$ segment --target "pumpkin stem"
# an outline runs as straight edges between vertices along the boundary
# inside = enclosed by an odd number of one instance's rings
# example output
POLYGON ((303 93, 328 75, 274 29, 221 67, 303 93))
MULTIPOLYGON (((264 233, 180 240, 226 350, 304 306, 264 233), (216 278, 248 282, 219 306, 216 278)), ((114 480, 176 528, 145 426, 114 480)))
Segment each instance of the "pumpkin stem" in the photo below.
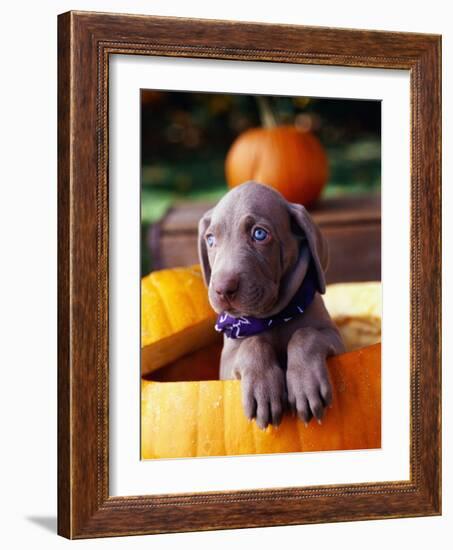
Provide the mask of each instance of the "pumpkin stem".
POLYGON ((276 115, 271 106, 269 98, 264 96, 256 96, 260 117, 261 123, 263 127, 270 128, 275 128, 278 124, 276 115))

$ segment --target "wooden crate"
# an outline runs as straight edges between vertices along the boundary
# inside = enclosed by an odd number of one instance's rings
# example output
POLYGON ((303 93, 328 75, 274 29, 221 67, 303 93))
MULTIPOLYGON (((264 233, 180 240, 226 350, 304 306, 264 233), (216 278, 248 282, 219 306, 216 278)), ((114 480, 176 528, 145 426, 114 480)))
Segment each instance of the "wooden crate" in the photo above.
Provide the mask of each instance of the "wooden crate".
MULTIPOLYGON (((355 281, 381 280, 381 196, 374 194, 321 200, 310 212, 329 243, 329 266, 327 274, 327 283, 355 281)), ((197 232, 198 222, 205 211, 212 207, 212 203, 181 202, 176 204, 159 224, 151 226, 148 233, 148 244, 151 250, 154 270, 198 263, 197 248, 197 232)))

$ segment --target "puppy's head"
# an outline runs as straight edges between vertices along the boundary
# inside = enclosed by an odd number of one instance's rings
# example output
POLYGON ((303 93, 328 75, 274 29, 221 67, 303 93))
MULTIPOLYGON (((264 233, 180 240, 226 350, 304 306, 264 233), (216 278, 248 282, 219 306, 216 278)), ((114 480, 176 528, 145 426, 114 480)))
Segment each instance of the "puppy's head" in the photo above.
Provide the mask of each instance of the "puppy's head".
POLYGON ((312 258, 316 269, 319 293, 325 293, 325 270, 327 266, 327 248, 325 240, 303 206, 287 202, 280 193, 269 187, 255 182, 248 182, 228 192, 213 209, 205 213, 199 223, 199 256, 205 282, 209 290, 209 300, 215 311, 219 313, 224 311, 236 317, 243 315, 259 317, 266 317, 277 313, 287 305, 303 281, 312 258))

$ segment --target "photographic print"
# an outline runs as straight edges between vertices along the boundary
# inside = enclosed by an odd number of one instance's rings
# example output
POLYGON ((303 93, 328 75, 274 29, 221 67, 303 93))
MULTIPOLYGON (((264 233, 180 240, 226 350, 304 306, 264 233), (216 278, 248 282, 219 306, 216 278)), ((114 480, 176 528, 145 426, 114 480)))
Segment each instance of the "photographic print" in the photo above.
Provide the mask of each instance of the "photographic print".
POLYGON ((67 539, 438 515, 441 511, 441 178, 441 39, 439 35, 70 11, 58 17, 58 532, 67 539))
POLYGON ((141 122, 141 459, 159 459, 381 448, 381 102, 369 100, 166 91, 142 89, 140 94, 141 122))

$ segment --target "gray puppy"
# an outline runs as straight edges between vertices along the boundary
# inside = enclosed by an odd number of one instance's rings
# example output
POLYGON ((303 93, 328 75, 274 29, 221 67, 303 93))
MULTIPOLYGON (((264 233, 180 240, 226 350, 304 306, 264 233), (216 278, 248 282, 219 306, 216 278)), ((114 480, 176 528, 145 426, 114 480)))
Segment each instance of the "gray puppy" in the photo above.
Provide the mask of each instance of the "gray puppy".
POLYGON ((264 429, 268 424, 278 425, 287 406, 306 424, 314 417, 321 421, 325 408, 331 404, 332 392, 326 362, 327 357, 344 351, 342 340, 324 305, 321 294, 325 292, 325 270, 327 266, 327 245, 319 230, 303 206, 287 202, 280 193, 267 186, 254 182, 247 182, 227 193, 214 208, 205 213, 199 223, 199 256, 205 282, 209 290, 209 301, 219 316, 216 328, 224 333, 224 344, 221 357, 220 379, 241 379, 244 411, 249 419, 255 418, 259 427, 264 429))

